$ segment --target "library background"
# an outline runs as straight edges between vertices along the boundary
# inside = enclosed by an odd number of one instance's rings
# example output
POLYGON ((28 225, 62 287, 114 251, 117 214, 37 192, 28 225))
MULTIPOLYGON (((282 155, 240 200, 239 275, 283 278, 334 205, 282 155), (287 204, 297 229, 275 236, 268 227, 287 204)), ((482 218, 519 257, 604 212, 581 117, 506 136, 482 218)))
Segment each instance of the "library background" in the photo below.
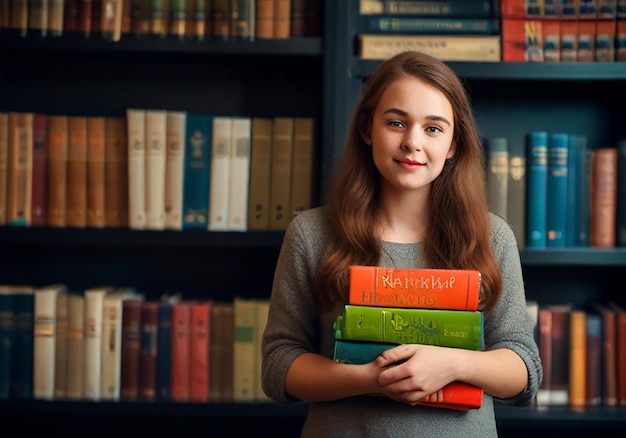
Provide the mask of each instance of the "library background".
POLYGON ((547 377, 533 406, 517 408, 496 404, 499 433, 504 437, 563 434, 622 436, 626 428, 626 304, 621 281, 626 263, 626 128, 622 118, 626 85, 626 7, 625 1, 527 2, 523 1, 273 0, 136 2, 118 0, 15 2, 0 0, 0 415, 6 429, 69 436, 151 433, 203 433, 218 436, 239 435, 252 429, 272 431, 275 436, 297 436, 306 414, 306 405, 278 406, 264 398, 258 387, 256 334, 260 333, 283 232, 293 214, 324 202, 324 191, 364 77, 384 58, 407 47, 431 52, 448 63, 467 83, 485 146, 490 208, 507 218, 518 237, 530 312, 537 316, 537 336, 547 377), (185 333, 186 345, 174 341, 185 333), (249 334, 235 338, 233 330, 249 334))

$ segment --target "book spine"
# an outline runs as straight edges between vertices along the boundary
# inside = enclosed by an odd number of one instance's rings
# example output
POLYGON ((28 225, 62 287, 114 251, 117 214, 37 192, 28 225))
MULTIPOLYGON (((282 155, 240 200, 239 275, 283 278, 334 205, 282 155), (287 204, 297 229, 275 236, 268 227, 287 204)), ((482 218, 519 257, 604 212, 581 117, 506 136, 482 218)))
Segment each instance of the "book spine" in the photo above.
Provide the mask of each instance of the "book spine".
POLYGON ((270 186, 271 176, 271 158, 272 136, 273 120, 269 118, 254 117, 252 121, 252 128, 250 174, 249 178, 250 182, 249 189, 248 221, 247 226, 249 231, 263 231, 269 229, 270 186))
POLYGON ((172 312, 172 327, 173 331, 171 349, 171 400, 177 402, 188 402, 190 399, 190 363, 191 357, 190 353, 191 307, 190 303, 180 302, 173 305, 172 312))
POLYGON ((509 161, 508 142, 506 137, 498 137, 485 140, 487 148, 487 189, 489 210, 507 220, 508 208, 509 161))
POLYGON ((526 247, 525 235, 526 223, 526 182, 527 175, 526 146, 524 141, 518 138, 513 138, 508 141, 509 151, 509 176, 507 200, 507 219, 513 230, 520 250, 526 247))
POLYGON ((386 342, 399 344, 414 343, 477 350, 483 348, 483 313, 476 311, 439 310, 416 308, 399 308, 345 305, 343 314, 338 317, 335 326, 335 339, 386 342))
POLYGON ((80 116, 68 116, 68 150, 67 183, 66 226, 77 228, 85 228, 87 221, 87 122, 86 117, 80 116))
POLYGON ((157 358, 155 384, 156 390, 155 399, 158 401, 171 401, 171 352, 172 330, 172 304, 165 302, 160 302, 158 312, 157 347, 157 358))
POLYGON ((565 240, 567 213, 568 155, 568 134, 562 133, 550 133, 548 141, 548 169, 546 185, 546 247, 565 247, 565 240))
POLYGON ((204 403, 209 401, 210 373, 209 363, 210 333, 211 301, 205 301, 192 303, 191 310, 190 345, 190 392, 189 397, 191 401, 204 403))
POLYGON ((186 122, 186 112, 180 111, 167 111, 167 144, 165 178, 165 212, 164 225, 166 229, 181 230, 183 225, 183 196, 184 184, 185 142, 186 134, 185 130, 186 122))
POLYGON ((587 340, 586 315, 584 311, 576 310, 570 313, 570 319, 569 354, 569 406, 576 407, 582 407, 586 406, 586 370, 587 340))
POLYGON ((158 324, 158 303, 153 301, 142 302, 140 313, 141 313, 141 320, 140 324, 141 328, 138 382, 138 399, 144 401, 154 401, 156 398, 156 364, 158 351, 157 348, 158 324))
POLYGON ((208 226, 209 200, 210 193, 209 188, 210 184, 211 166, 212 132, 212 119, 211 115, 188 113, 186 125, 185 160, 183 198, 183 229, 199 229, 206 230, 208 226))
POLYGON ((475 311, 478 305, 481 282, 480 272, 473 270, 418 269, 403 269, 372 266, 350 266, 350 286, 348 303, 354 305, 439 309, 475 311))
MULTIPOLYGON (((31 226, 46 226, 46 200, 45 195, 46 185, 46 168, 47 164, 46 149, 47 119, 47 115, 38 113, 33 115, 33 151, 31 209, 31 226)), ((1 164, 0 166, 0 174, 2 173, 1 164)), ((0 149, 2 141, 0 138, 0 149)))
POLYGON ((142 109, 128 108, 126 112, 128 136, 128 171, 129 193, 129 228, 139 230, 144 229, 146 225, 145 189, 146 185, 145 144, 146 112, 142 109))
POLYGON ((585 360, 586 364, 585 369, 585 406, 598 406, 602 404, 602 343, 602 322, 600 314, 588 313, 586 316, 586 355, 585 360))
POLYGON ((279 231, 283 231, 286 229, 291 217, 291 210, 290 206, 291 194, 292 163, 293 149, 293 137, 294 119, 287 117, 276 117, 274 120, 272 143, 272 156, 270 190, 270 211, 269 224, 270 230, 279 231))
POLYGON ((617 227, 616 242, 617 246, 626 247, 626 139, 623 139, 618 142, 618 171, 617 176, 618 180, 617 185, 617 200, 616 223, 617 227))
POLYGON ((251 146, 251 118, 241 117, 235 117, 232 122, 232 136, 229 177, 230 183, 229 191, 228 214, 228 222, 227 227, 229 231, 247 231, 248 206, 250 158, 251 146))
POLYGON ((124 299, 122 306, 122 342, 121 346, 122 350, 120 384, 120 401, 137 401, 139 394, 139 371, 141 336, 141 311, 142 303, 141 299, 124 299))
POLYGON ((11 382, 11 353, 15 340, 15 316, 13 308, 13 298, 8 287, 1 286, 0 289, 0 399, 9 399, 11 382))
POLYGON ((293 152, 292 163, 291 198, 290 202, 291 218, 302 212, 311 208, 312 204, 313 177, 314 151, 314 122, 313 118, 303 118, 297 117, 294 121, 293 152))
POLYGON ((164 230, 165 196, 165 184, 167 128, 167 114, 166 110, 146 110, 146 131, 145 178, 146 184, 145 189, 146 229, 155 230, 164 230))
POLYGON ((546 218, 547 186, 548 158, 548 132, 538 131, 529 132, 528 139, 528 159, 527 189, 526 246, 529 248, 545 248, 547 244, 546 231, 547 231, 546 218))
POLYGON ((33 353, 34 289, 29 286, 16 286, 12 289, 16 291, 12 297, 12 302, 13 314, 15 319, 14 324, 15 329, 14 338, 14 342, 11 348, 10 373, 10 397, 14 399, 30 399, 33 394, 33 353))
POLYGON ((34 322, 33 357, 33 399, 53 400, 54 396, 55 362, 56 318, 57 291, 49 289, 36 289, 34 299, 34 322))
POLYGON ((9 128, 9 114, 6 112, 1 112, 0 115, 0 225, 6 225, 7 221, 7 202, 8 178, 9 128))
POLYGON ((230 168, 232 140, 232 118, 228 117, 215 117, 213 120, 213 131, 210 181, 209 210, 209 216, 208 231, 228 231, 228 207, 230 187, 230 168))
POLYGON ((390 16, 361 16, 359 28, 367 32, 392 34, 401 33, 444 34, 448 35, 455 34, 469 35, 476 34, 491 35, 499 33, 500 28, 499 19, 493 18, 462 18, 458 17, 448 18, 416 17, 390 16))
POLYGON ((88 153, 87 164, 88 168, 87 173, 88 182, 87 207, 87 226, 91 228, 103 228, 105 225, 105 117, 88 117, 87 121, 88 137, 88 153))
POLYGON ((235 330, 233 348, 233 379, 234 401, 239 402, 254 401, 255 382, 254 382, 256 374, 255 369, 255 346, 256 310, 256 301, 253 299, 244 299, 236 296, 233 301, 234 311, 234 328, 235 330))
POLYGON ((120 296, 115 295, 105 297, 103 304, 102 331, 102 359, 101 400, 119 401, 120 397, 121 349, 122 307, 122 300, 120 296))
POLYGON ((476 2, 464 0, 449 0, 444 2, 430 1, 402 0, 360 0, 360 6, 359 11, 361 15, 376 14, 399 14, 440 17, 446 16, 457 17, 497 17, 500 10, 500 0, 493 0, 476 2))
POLYGON ((615 246, 616 240, 616 229, 617 177, 617 165, 618 153, 617 148, 600 148, 592 150, 591 161, 590 194, 591 205, 590 212, 590 243, 592 247, 601 248, 610 248, 615 246))
POLYGON ((83 398, 87 400, 98 401, 101 399, 102 358, 102 340, 103 314, 104 298, 107 293, 105 289, 87 289, 84 294, 85 327, 84 338, 84 367, 83 398))

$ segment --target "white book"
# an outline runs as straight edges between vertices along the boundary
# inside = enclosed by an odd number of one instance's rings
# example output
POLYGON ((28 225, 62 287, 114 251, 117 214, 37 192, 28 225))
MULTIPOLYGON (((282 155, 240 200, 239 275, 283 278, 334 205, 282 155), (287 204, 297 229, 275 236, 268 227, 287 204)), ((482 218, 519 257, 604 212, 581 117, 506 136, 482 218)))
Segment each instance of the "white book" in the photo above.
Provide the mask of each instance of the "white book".
POLYGON ((251 118, 245 117, 233 118, 232 127, 232 133, 230 170, 228 226, 228 230, 233 231, 247 231, 248 202, 251 148, 251 118))
POLYGON ((145 165, 145 143, 146 111, 142 109, 127 109, 128 153, 128 192, 129 228, 139 230, 145 229, 146 225, 145 184, 146 184, 145 165))
POLYGON ((34 304, 33 321, 34 325, 33 334, 33 384, 32 391, 34 399, 54 400, 55 370, 56 332, 57 300, 61 288, 58 284, 34 289, 34 304))
POLYGON ((53 285, 53 287, 58 287, 57 297, 55 351, 55 376, 54 399, 63 399, 67 397, 68 383, 68 371, 67 367, 68 361, 68 295, 67 287, 62 284, 53 285))
POLYGON ((213 126, 212 149, 209 204, 209 219, 208 230, 213 231, 228 231, 229 196, 231 148, 232 128, 232 117, 213 117, 213 126))
POLYGON ((184 176, 186 125, 186 112, 182 111, 167 111, 167 148, 166 152, 165 189, 165 212, 164 223, 166 229, 181 230, 183 222, 183 198, 184 176))
POLYGON ((257 303, 255 299, 249 299, 238 297, 234 297, 233 301, 234 317, 234 325, 236 334, 233 346, 233 398, 235 402, 245 402, 254 401, 255 397, 256 363, 255 352, 256 345, 255 334, 257 311, 257 303))
POLYGON ((78 293, 69 293, 68 300, 68 361, 67 365, 68 375, 68 383, 67 398, 71 400, 81 400, 83 396, 84 343, 84 298, 82 292, 78 293))
POLYGON ((112 287, 104 286, 102 287, 96 287, 85 290, 84 295, 84 363, 83 398, 86 400, 99 401, 101 397, 102 357, 102 337, 103 309, 104 297, 112 291, 112 287))
POLYGON ((164 230, 165 195, 165 171, 166 155, 167 133, 167 110, 146 110, 146 165, 145 169, 146 175, 146 229, 155 230, 164 230))
POLYGON ((270 401, 270 399, 265 393, 262 388, 261 378, 262 368, 262 348, 261 350, 263 334, 267 322, 270 302, 269 299, 263 298, 258 298, 256 304, 256 325, 254 334, 255 338, 255 377, 254 381, 255 395, 255 401, 270 401))

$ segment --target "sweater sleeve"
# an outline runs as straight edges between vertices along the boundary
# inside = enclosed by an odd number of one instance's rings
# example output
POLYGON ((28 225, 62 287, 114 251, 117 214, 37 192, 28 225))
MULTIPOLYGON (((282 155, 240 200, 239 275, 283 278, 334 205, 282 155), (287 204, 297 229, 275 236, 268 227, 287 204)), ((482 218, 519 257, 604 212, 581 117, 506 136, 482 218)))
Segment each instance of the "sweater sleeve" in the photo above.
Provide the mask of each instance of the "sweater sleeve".
POLYGON ((491 243, 496 259, 501 269, 503 284, 503 290, 499 301, 491 315, 485 320, 485 345, 488 350, 507 348, 518 354, 525 364, 528 372, 528 381, 527 386, 523 392, 512 398, 499 400, 507 404, 522 406, 530 404, 535 396, 543 377, 542 366, 537 345, 533 335, 533 322, 527 310, 524 284, 518 246, 513 232, 509 225, 501 218, 491 214, 491 243))

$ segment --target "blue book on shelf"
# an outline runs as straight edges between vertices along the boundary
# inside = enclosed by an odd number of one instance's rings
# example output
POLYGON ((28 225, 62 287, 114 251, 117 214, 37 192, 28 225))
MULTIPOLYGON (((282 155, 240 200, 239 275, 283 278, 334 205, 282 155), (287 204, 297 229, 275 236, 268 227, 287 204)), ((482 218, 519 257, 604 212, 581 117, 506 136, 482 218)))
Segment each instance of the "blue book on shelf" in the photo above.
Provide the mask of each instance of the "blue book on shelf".
POLYGON ((382 0, 383 9, 376 13, 428 16, 471 17, 498 17, 500 10, 500 0, 475 1, 461 0, 433 1, 403 0, 382 0))
POLYGON ((491 35, 500 33, 500 21, 496 18, 454 18, 420 17, 396 15, 374 16, 360 15, 360 20, 359 27, 362 32, 372 33, 393 34, 398 33, 433 34, 444 34, 449 35, 460 34, 491 35))
POLYGON ((170 302, 160 301, 158 308, 157 348, 157 356, 155 386, 156 391, 155 398, 158 401, 171 401, 171 350, 172 328, 172 305, 170 302))
POLYGON ((15 321, 14 343, 11 350, 11 380, 10 397, 14 399, 29 399, 32 397, 33 375, 34 319, 34 289, 28 286, 26 287, 16 286, 14 294, 12 298, 12 304, 15 321))
POLYGON ((589 245, 589 166, 587 143, 587 138, 583 135, 570 135, 568 143, 568 173, 567 196, 566 229, 566 247, 577 247, 589 245))
POLYGON ((548 133, 544 131, 533 131, 528 134, 528 149, 527 200, 526 247, 531 248, 545 248, 547 244, 546 232, 547 232, 546 216, 548 160, 548 133))
POLYGON ((183 197, 183 229, 196 229, 207 230, 209 209, 209 194, 211 163, 212 126, 212 115, 188 113, 186 123, 185 159, 184 168, 183 197))
POLYGON ((548 139, 548 163, 546 207, 546 218, 547 234, 546 247, 565 247, 566 226, 567 218, 567 197, 568 175, 568 157, 569 135, 565 133, 550 133, 548 139))

